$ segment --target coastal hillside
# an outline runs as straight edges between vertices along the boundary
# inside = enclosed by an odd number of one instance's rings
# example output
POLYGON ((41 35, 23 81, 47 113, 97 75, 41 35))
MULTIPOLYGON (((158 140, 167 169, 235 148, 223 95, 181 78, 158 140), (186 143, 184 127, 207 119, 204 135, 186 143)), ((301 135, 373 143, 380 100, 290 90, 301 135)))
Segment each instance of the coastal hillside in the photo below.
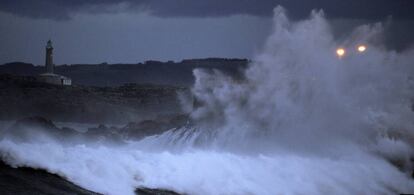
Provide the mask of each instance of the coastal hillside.
POLYGON ((14 120, 29 116, 43 116, 58 121, 89 123, 123 123, 151 118, 161 115, 169 115, 181 112, 180 103, 178 96, 180 94, 188 94, 188 88, 162 85, 127 84, 117 87, 92 87, 75 85, 71 86, 57 86, 33 81, 34 77, 26 76, 26 77, 11 75, 0 75, 0 107, 2 110, 0 113, 0 120, 14 120))
MULTIPOLYGON (((246 68, 249 60, 243 59, 233 59, 211 58, 199 59, 184 60, 180 62, 176 62, 170 61, 166 62, 154 61, 147 61, 143 63, 131 64, 109 64, 105 63, 97 64, 83 64, 61 65, 55 66, 55 73, 70 77, 75 85, 98 86, 104 87, 111 86, 119 86, 130 83, 164 85, 183 86, 191 86, 194 80, 192 71, 197 68, 212 69, 216 69, 236 77, 240 77, 242 70, 246 68)), ((36 65, 20 62, 14 62, 0 65, 0 74, 11 74, 23 76, 34 76, 45 72, 45 65, 36 65)))

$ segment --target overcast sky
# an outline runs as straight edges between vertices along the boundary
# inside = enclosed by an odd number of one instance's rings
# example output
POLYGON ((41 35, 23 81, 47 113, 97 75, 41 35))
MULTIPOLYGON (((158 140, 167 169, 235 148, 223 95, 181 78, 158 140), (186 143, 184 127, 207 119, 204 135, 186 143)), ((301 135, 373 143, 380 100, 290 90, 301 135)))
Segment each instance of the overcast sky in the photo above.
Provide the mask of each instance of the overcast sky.
POLYGON ((50 37, 55 44, 55 64, 92 63, 135 63, 147 60, 173 60, 177 61, 186 58, 223 57, 249 58, 259 51, 271 27, 272 9, 279 4, 288 9, 290 17, 300 19, 307 17, 313 8, 322 8, 336 29, 345 29, 364 22, 383 21, 391 15, 393 22, 389 40, 391 47, 402 48, 412 43, 414 30, 414 0, 134 0, 0 0, 0 64, 13 61, 22 61, 37 64, 44 64, 44 49, 46 42, 50 37))

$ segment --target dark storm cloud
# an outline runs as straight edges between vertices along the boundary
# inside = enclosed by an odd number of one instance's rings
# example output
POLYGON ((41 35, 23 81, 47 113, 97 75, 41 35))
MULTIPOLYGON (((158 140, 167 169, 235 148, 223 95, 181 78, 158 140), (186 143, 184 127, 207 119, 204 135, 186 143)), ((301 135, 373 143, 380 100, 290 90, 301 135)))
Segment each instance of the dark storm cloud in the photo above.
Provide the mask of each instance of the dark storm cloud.
POLYGON ((42 18, 65 19, 69 19, 71 13, 76 12, 82 11, 88 7, 102 7, 102 11, 105 11, 105 7, 118 4, 121 1, 103 0, 0 0, 0 10, 6 12, 12 13, 18 15, 34 18, 42 18))
POLYGON ((154 15, 164 17, 213 17, 226 16, 238 14, 244 14, 258 16, 271 16, 273 8, 278 5, 282 5, 288 9, 292 17, 297 18, 301 18, 307 16, 312 9, 322 9, 327 13, 328 17, 335 18, 377 19, 383 19, 388 16, 392 16, 396 19, 414 19, 414 0, 310 0, 134 0, 31 0, 0 0, 0 10, 6 12, 28 17, 37 18, 69 19, 72 13, 81 12, 101 12, 132 11, 146 10, 154 15))

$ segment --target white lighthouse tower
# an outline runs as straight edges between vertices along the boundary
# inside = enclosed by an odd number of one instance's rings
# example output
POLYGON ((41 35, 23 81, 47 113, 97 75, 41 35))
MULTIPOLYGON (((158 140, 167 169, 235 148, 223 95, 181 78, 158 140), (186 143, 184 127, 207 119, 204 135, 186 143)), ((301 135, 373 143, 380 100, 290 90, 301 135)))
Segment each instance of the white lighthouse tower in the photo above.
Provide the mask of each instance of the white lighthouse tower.
POLYGON ((49 40, 46 45, 46 57, 45 62, 46 72, 42 74, 38 75, 37 80, 40 82, 47 83, 55 85, 71 85, 72 83, 71 79, 62 75, 54 74, 53 52, 52 40, 49 40))
POLYGON ((45 63, 46 69, 46 73, 54 73, 53 55, 53 49, 52 42, 50 39, 47 43, 46 48, 46 58, 45 63))

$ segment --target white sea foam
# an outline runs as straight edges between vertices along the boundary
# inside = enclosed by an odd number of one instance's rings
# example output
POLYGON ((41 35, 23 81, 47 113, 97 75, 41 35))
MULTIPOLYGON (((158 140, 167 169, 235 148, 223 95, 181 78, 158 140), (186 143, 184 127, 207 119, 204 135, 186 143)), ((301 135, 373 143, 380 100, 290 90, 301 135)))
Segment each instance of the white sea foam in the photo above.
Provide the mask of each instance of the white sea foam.
POLYGON ((117 147, 104 146, 98 147, 91 147, 83 145, 63 146, 53 142, 43 143, 15 143, 8 141, 1 141, 0 145, 3 157, 7 154, 8 162, 13 162, 15 166, 28 165, 35 167, 45 168, 52 173, 63 175, 71 181, 85 188, 106 194, 132 194, 135 187, 143 186, 153 188, 160 188, 171 189, 181 193, 198 194, 294 194, 300 193, 317 194, 388 194, 400 192, 408 192, 413 189, 413 184, 405 175, 381 159, 372 156, 358 155, 333 158, 312 157, 288 153, 269 155, 245 155, 219 151, 205 150, 190 150, 182 152, 148 152, 142 151, 133 144, 127 146, 117 147))

